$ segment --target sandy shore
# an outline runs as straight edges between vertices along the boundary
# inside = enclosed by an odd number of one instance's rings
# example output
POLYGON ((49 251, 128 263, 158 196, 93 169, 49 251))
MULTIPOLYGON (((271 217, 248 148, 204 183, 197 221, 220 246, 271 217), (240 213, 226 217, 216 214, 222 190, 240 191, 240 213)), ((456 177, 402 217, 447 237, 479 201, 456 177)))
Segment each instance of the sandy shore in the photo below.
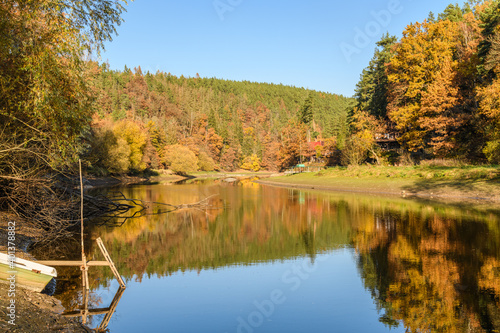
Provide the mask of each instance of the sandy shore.
POLYGON ((314 177, 310 175, 299 174, 299 175, 276 177, 258 180, 257 183, 274 186, 293 188, 311 189, 327 191, 344 192, 364 194, 377 194, 387 196, 410 197, 417 197, 442 201, 465 201, 469 202, 474 201, 487 202, 495 204, 500 204, 500 186, 497 182, 477 181, 451 181, 443 180, 439 181, 429 180, 399 179, 353 178, 330 178, 314 177))

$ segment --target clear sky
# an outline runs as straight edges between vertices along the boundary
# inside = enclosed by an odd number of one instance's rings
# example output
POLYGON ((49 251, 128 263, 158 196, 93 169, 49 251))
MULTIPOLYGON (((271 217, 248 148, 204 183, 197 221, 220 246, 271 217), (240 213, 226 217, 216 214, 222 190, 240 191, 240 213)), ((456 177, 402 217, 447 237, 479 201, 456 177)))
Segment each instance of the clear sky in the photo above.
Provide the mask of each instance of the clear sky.
POLYGON ((385 32, 400 37, 405 26, 412 22, 423 21, 431 10, 437 15, 445 9, 451 0, 353 0, 347 1, 321 0, 136 0, 129 5, 123 17, 125 21, 118 29, 118 34, 112 42, 106 44, 106 51, 101 54, 101 61, 108 61, 112 69, 133 68, 139 66, 145 71, 155 72, 159 70, 175 75, 213 77, 225 79, 277 83, 352 96, 362 70, 373 56, 375 44, 385 32))

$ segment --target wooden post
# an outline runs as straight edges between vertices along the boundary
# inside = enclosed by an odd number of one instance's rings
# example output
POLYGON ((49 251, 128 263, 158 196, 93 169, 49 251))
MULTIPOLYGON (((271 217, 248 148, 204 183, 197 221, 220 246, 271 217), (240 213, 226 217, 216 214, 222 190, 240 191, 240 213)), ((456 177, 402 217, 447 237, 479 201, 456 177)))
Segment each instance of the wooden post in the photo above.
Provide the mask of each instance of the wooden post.
POLYGON ((87 317, 89 313, 88 307, 89 299, 89 292, 90 292, 87 287, 86 289, 84 285, 83 288, 83 295, 84 301, 83 299, 84 305, 82 311, 81 309, 82 323, 85 325, 87 321, 87 317))
POLYGON ((82 171, 81 164, 81 160, 79 160, 79 170, 80 184, 81 204, 81 209, 80 213, 81 217, 81 246, 82 262, 83 260, 85 266, 85 261, 84 257, 85 259, 84 246, 84 223, 83 219, 84 211, 84 205, 83 201, 84 199, 83 186, 82 171))
POLYGON ((83 285, 86 289, 88 292, 89 290, 88 270, 86 258, 84 250, 84 217, 83 219, 84 213, 84 204, 83 181, 81 164, 81 160, 79 158, 79 169, 80 183, 81 205, 81 252, 82 260, 83 264, 81 268, 82 272, 83 285))
MULTIPOLYGON (((120 289, 113 301, 111 313, 107 312, 105 319, 105 325, 100 324, 100 327, 106 327, 126 287, 126 286, 115 266, 100 237, 96 241, 107 262, 97 261, 92 261, 87 263, 84 247, 84 204, 83 181, 81 164, 81 160, 79 160, 80 191, 81 197, 81 257, 81 261, 42 261, 46 264, 50 264, 58 266, 79 266, 82 272, 83 298, 83 309, 79 311, 79 315, 82 316, 82 321, 85 325, 87 321, 87 317, 90 313, 88 309, 89 297, 90 290, 88 272, 88 266, 109 266, 120 284, 120 289)), ((73 313, 68 315, 74 315, 73 313)))

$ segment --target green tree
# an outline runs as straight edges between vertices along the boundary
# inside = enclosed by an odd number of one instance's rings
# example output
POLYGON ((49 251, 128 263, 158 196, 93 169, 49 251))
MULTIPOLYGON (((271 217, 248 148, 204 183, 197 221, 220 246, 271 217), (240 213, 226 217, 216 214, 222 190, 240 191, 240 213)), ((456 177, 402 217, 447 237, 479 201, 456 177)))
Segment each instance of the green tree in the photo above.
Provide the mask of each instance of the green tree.
POLYGON ((431 23, 435 23, 436 21, 436 19, 434 14, 431 10, 431 12, 429 12, 427 20, 427 22, 431 23))
POLYGON ((479 13, 481 24, 482 34, 484 38, 480 43, 478 49, 478 56, 480 60, 479 70, 479 74, 483 76, 483 80, 487 80, 491 81, 494 76, 493 66, 486 68, 485 64, 486 64, 488 55, 490 54, 490 50, 492 46, 492 39, 493 39, 498 26, 500 22, 500 1, 496 0, 487 3, 483 10, 479 13))
POLYGON ((367 68, 363 70, 360 80, 356 85, 355 96, 357 103, 357 108, 377 117, 381 118, 385 118, 387 113, 387 104, 388 80, 386 71, 387 66, 390 62, 393 55, 393 46, 397 41, 396 36, 390 36, 387 32, 378 43, 374 55, 367 68))
POLYGON ((453 22, 458 22, 462 20, 464 12, 463 11, 458 4, 449 4, 443 12, 438 15, 438 20, 449 20, 453 22))
POLYGON ((312 93, 309 93, 309 94, 304 103, 301 109, 300 108, 299 117, 300 121, 305 124, 310 124, 313 119, 314 115, 313 110, 313 103, 314 97, 312 93))
POLYGON ((478 87, 476 90, 479 101, 479 112, 487 118, 487 142, 483 150, 484 153, 489 161, 496 164, 500 163, 500 33, 496 32, 494 36, 490 39, 491 44, 489 52, 485 59, 486 69, 491 71, 493 73, 491 82, 486 81, 486 82, 482 87, 478 87))

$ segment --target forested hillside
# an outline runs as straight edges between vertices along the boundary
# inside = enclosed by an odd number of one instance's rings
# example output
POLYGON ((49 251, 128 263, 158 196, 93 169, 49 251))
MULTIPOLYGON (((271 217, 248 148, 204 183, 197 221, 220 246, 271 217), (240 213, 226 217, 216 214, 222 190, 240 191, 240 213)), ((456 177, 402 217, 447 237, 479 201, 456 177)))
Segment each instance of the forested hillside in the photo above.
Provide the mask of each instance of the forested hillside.
POLYGON ((430 12, 428 19, 407 25, 400 40, 386 34, 377 45, 374 57, 362 74, 356 90, 357 105, 353 117, 353 134, 350 141, 359 143, 366 155, 370 151, 378 159, 374 137, 374 133, 386 131, 396 132, 403 151, 417 154, 421 157, 457 158, 475 162, 488 161, 492 163, 500 163, 500 0, 486 1, 468 1, 461 7, 457 4, 448 6, 437 18, 430 12))
POLYGON ((378 44, 374 57, 362 74, 356 90, 356 102, 351 98, 299 88, 273 84, 229 81, 212 78, 184 78, 161 72, 144 74, 140 67, 119 71, 111 70, 109 65, 85 61, 89 54, 98 54, 103 42, 111 40, 126 2, 120 1, 113 4, 100 0, 86 2, 65 0, 56 6, 52 0, 0 3, 1 24, 0 29, 0 115, 2 135, 0 145, 1 184, 17 193, 15 181, 40 180, 44 174, 75 170, 75 163, 80 157, 89 171, 99 174, 138 172, 148 169, 168 168, 181 174, 199 170, 273 170, 284 169, 301 161, 342 151, 343 164, 356 164, 370 160, 382 163, 393 162, 377 143, 377 135, 394 132, 402 149, 395 154, 404 159, 408 152, 421 158, 441 157, 465 159, 472 162, 500 163, 500 0, 470 0, 462 6, 450 4, 444 12, 407 26, 400 39, 386 34, 378 44))
POLYGON ((245 169, 257 171, 261 169, 276 170, 298 163, 300 155, 307 156, 324 153, 309 148, 308 141, 327 140, 342 145, 348 135, 348 110, 353 106, 352 99, 337 95, 288 86, 262 83, 228 81, 211 78, 193 78, 177 77, 163 72, 143 73, 140 67, 121 71, 110 70, 108 65, 92 64, 94 76, 93 86, 97 100, 92 133, 88 138, 90 144, 87 157, 92 171, 101 172, 116 172, 141 171, 147 168, 156 169, 168 167, 174 171, 184 173, 199 170, 226 170, 245 169))

